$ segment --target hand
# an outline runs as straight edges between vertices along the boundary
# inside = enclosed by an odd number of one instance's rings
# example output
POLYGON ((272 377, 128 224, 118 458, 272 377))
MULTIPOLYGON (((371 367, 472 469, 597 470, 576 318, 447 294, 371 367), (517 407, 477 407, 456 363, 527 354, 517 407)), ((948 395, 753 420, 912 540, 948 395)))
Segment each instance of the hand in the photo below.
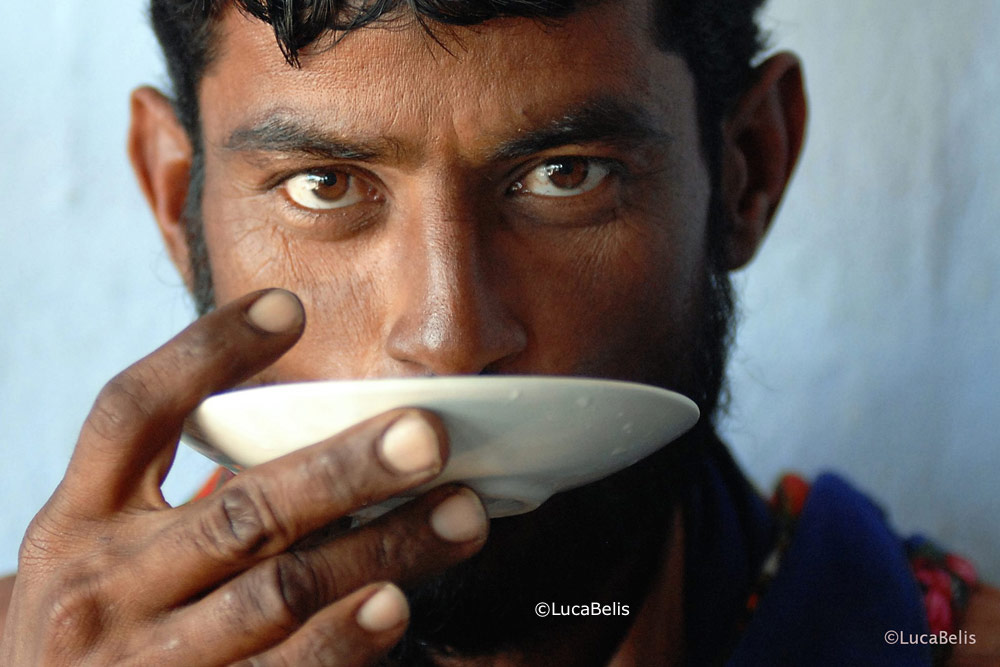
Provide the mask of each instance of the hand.
POLYGON ((86 422, 63 481, 29 528, 21 548, 18 574, 0 650, 0 665, 114 664, 219 665, 245 660, 254 665, 366 665, 387 651, 403 636, 409 614, 405 598, 391 580, 405 585, 473 555, 484 543, 488 526, 481 504, 471 491, 456 487, 441 487, 363 527, 325 542, 304 539, 366 504, 380 501, 435 477, 447 456, 447 437, 435 415, 415 410, 396 411, 368 420, 328 440, 244 472, 207 498, 174 509, 165 502, 159 487, 171 465, 184 418, 209 394, 234 386, 276 360, 300 337, 304 319, 298 299, 280 289, 247 296, 204 317, 170 342, 111 381, 100 394, 86 422))

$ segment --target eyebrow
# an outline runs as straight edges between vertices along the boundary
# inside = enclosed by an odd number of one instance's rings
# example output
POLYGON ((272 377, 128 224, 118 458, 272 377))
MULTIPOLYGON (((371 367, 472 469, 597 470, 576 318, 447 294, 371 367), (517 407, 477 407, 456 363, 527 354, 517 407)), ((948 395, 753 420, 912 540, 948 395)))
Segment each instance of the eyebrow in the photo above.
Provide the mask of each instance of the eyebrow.
MULTIPOLYGON (((488 159, 494 162, 511 161, 565 145, 600 142, 628 149, 643 145, 669 143, 673 136, 657 124, 644 108, 609 97, 599 97, 570 108, 563 115, 540 127, 522 131, 520 136, 501 142, 488 153, 488 159)), ((222 145, 228 152, 257 153, 279 153, 331 160, 385 161, 398 160, 413 149, 407 150, 403 142, 386 136, 357 137, 349 139, 331 134, 325 130, 296 118, 293 112, 279 110, 266 115, 263 119, 240 127, 233 131, 222 145)))
POLYGON ((539 152, 567 145, 600 142, 624 148, 636 148, 642 145, 670 143, 673 135, 658 125, 644 108, 609 97, 601 97, 586 102, 571 109, 559 118, 539 128, 525 131, 522 136, 503 142, 491 153, 490 158, 495 161, 512 160, 529 156, 539 152))
POLYGON ((401 144, 388 137, 361 137, 350 140, 332 135, 308 123, 298 120, 290 112, 276 111, 266 116, 263 120, 239 127, 231 133, 223 144, 223 148, 230 152, 269 152, 318 158, 369 161, 386 159, 402 152, 401 144))

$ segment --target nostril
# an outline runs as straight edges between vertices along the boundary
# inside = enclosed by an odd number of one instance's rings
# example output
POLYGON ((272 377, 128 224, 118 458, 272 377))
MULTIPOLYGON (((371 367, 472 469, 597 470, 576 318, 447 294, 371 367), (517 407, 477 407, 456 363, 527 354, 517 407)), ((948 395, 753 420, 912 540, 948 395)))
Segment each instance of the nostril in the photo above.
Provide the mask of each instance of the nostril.
POLYGON ((501 374, 501 370, 500 368, 503 362, 510 358, 508 356, 486 365, 479 371, 478 375, 484 375, 484 376, 501 374))
POLYGON ((431 375, 497 375, 508 361, 523 350, 523 337, 516 332, 517 325, 512 324, 510 332, 493 331, 488 334, 468 328, 463 331, 456 330, 445 332, 438 330, 435 335, 422 335, 418 332, 397 330, 391 332, 386 345, 386 352, 392 359, 419 367, 419 372, 431 375))

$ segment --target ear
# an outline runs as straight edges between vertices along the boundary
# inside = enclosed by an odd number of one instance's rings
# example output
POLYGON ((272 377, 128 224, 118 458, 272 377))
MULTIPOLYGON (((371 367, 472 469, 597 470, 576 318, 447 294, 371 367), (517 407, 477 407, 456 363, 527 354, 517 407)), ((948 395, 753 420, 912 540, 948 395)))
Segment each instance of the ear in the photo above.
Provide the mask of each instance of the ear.
POLYGON ((789 53, 779 53, 755 68, 753 81, 723 125, 722 192, 732 225, 726 237, 726 256, 728 270, 738 269, 750 261, 766 234, 796 164, 803 142, 807 112, 801 66, 797 57, 789 53))
POLYGON ((183 213, 187 194, 192 161, 192 147, 187 135, 176 116, 171 103, 163 94, 151 87, 141 87, 131 94, 131 123, 128 138, 128 154, 140 186, 153 213, 173 263, 190 291, 192 279, 183 213))

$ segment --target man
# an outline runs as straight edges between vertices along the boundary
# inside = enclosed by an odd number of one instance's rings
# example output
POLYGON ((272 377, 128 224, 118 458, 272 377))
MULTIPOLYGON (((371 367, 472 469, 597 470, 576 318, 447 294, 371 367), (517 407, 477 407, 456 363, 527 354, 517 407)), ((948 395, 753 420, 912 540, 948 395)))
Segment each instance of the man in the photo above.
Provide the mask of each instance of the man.
MULTIPOLYGON (((722 382, 730 299, 726 273, 749 262, 766 231, 796 162, 804 131, 805 104, 798 62, 782 53, 751 69, 758 47, 753 2, 470 2, 378 3, 367 9, 330 3, 155 2, 152 14, 175 85, 175 102, 148 88, 134 93, 130 155, 171 254, 206 315, 177 338, 112 381, 94 404, 63 483, 27 532, 3 636, 3 664, 367 664, 387 655, 398 664, 713 664, 726 661, 842 664, 849 659, 920 665, 926 648, 885 644, 887 630, 927 631, 913 576, 880 549, 891 536, 865 503, 836 481, 814 491, 851 503, 849 529, 865 538, 849 543, 884 555, 842 588, 875 601, 824 596, 826 579, 779 570, 766 594, 757 585, 778 553, 794 563, 811 537, 805 515, 791 546, 719 444, 710 425, 722 382), (295 454, 245 472, 200 501, 169 509, 159 491, 186 415, 207 395, 240 384, 332 378, 483 373, 571 374, 637 380, 678 390, 697 400, 705 418, 682 442, 607 480, 556 497, 533 514, 487 523, 479 499, 461 487, 445 486, 361 529, 348 531, 341 520, 355 509, 431 480, 447 458, 447 435, 436 416, 416 410, 385 414, 295 454), (538 618, 533 610, 538 601, 620 603, 630 615, 538 618), (768 642, 790 617, 800 624, 804 641, 768 642), (839 637, 851 616, 868 623, 839 637)), ((989 657, 998 640, 996 593, 980 587, 966 608, 965 626, 980 642, 955 646, 952 658, 989 657)), ((855 562, 829 542, 816 553, 825 573, 855 562)))

